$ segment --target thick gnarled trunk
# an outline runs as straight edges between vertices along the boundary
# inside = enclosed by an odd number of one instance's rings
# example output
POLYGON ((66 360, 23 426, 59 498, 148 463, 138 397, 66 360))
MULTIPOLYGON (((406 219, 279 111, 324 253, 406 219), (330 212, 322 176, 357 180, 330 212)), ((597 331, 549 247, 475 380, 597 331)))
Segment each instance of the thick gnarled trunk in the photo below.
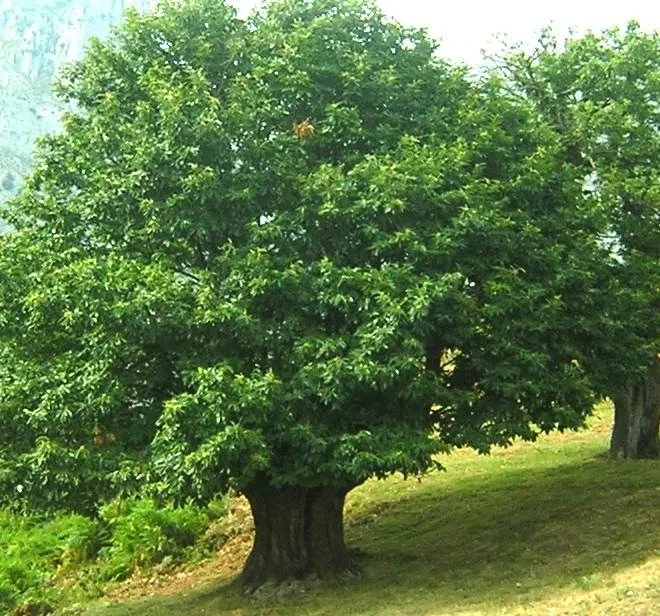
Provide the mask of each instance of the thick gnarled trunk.
POLYGON ((256 481, 244 492, 250 504, 255 526, 255 537, 253 546, 242 574, 242 582, 251 588, 255 588, 267 582, 279 582, 289 579, 298 579, 314 575, 321 577, 333 576, 355 570, 344 541, 343 512, 346 495, 351 488, 324 487, 311 488, 295 487, 274 488, 264 481, 256 481))
POLYGON ((633 384, 621 389, 614 398, 615 417, 610 446, 610 456, 617 458, 628 458, 635 459, 660 457, 660 359, 651 365, 646 375, 633 384))

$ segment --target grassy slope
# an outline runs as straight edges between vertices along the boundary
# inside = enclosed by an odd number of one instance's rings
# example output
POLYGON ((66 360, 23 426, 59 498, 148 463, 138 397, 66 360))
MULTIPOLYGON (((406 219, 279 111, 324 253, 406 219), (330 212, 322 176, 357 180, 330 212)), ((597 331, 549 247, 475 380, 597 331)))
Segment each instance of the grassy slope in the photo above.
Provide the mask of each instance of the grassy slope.
POLYGON ((572 614, 651 615, 660 613, 660 462, 612 462, 599 456, 606 448, 610 413, 602 408, 588 432, 548 436, 533 444, 520 444, 485 458, 463 450, 446 458, 447 473, 435 473, 420 483, 398 479, 368 483, 353 492, 347 505, 347 541, 361 552, 365 575, 360 581, 330 586, 308 584, 271 592, 255 598, 245 598, 229 583, 249 545, 249 536, 237 537, 224 553, 195 572, 168 581, 163 588, 140 584, 122 590, 123 601, 102 604, 85 612, 90 616, 131 616, 230 614, 235 616, 260 615, 429 615, 572 614), (143 602, 126 599, 149 594, 156 595, 143 602))

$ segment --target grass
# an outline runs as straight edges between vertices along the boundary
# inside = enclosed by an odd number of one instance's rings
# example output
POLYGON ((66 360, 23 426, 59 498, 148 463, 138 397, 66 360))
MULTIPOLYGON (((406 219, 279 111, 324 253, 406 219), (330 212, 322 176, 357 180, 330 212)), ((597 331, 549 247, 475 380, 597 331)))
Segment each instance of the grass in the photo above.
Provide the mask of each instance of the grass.
POLYGON ((167 580, 139 581, 115 590, 114 599, 92 606, 84 613, 88 616, 133 616, 229 614, 235 616, 271 616, 370 615, 405 616, 553 614, 558 615, 657 615, 660 604, 660 461, 614 462, 600 455, 606 450, 611 414, 602 406, 586 432, 546 436, 536 443, 519 444, 485 458, 463 450, 443 459, 448 472, 434 474, 420 482, 394 478, 384 482, 369 482, 350 494, 346 510, 348 543, 360 553, 365 575, 358 581, 330 584, 294 584, 285 591, 275 589, 259 597, 247 598, 231 583, 249 546, 249 534, 239 535, 218 555, 198 569, 167 580))

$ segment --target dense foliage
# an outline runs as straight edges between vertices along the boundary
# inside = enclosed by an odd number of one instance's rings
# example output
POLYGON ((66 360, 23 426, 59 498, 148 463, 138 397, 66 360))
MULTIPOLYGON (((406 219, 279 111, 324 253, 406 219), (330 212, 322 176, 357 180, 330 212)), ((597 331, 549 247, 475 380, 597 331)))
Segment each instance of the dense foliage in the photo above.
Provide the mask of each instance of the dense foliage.
POLYGON ((540 430, 580 427, 606 377, 611 356, 598 363, 593 343, 614 329, 610 303, 614 257, 602 241, 611 221, 584 190, 584 164, 573 159, 565 135, 528 100, 509 93, 498 76, 478 81, 437 58, 435 45, 425 33, 388 21, 371 3, 354 0, 280 0, 245 22, 219 0, 165 1, 153 15, 131 14, 110 40, 96 43, 59 81, 60 96, 74 104, 61 133, 40 142, 37 165, 20 196, 1 212, 15 230, 1 239, 0 297, 5 308, 0 321, 0 496, 15 508, 66 508, 85 512, 115 495, 144 489, 161 498, 208 500, 232 486, 248 495, 255 515, 257 540, 251 561, 252 579, 346 567, 341 536, 341 508, 346 491, 370 477, 423 473, 434 466, 434 453, 465 444, 483 451, 517 437, 533 439, 540 430))
POLYGON ((602 376, 603 389, 615 400, 617 413, 612 443, 612 455, 631 457, 660 457, 660 366, 657 359, 660 345, 660 306, 658 302, 660 283, 660 109, 658 98, 660 87, 660 33, 642 31, 638 23, 631 23, 624 31, 613 29, 560 43, 550 30, 544 33, 534 54, 521 49, 509 49, 496 63, 515 94, 534 105, 561 136, 574 163, 582 166, 586 178, 585 189, 610 222, 602 239, 617 257, 612 265, 614 281, 608 308, 612 325, 608 335, 601 335, 592 347, 596 371, 601 358, 608 357, 619 364, 618 374, 607 368, 602 376))
POLYGON ((139 571, 143 572, 158 564, 164 571, 184 560, 190 561, 208 554, 215 544, 214 524, 221 525, 221 521, 214 522, 224 511, 217 502, 210 509, 161 507, 149 500, 133 500, 125 502, 114 501, 106 505, 97 519, 74 514, 63 514, 50 518, 35 516, 23 517, 0 509, 0 608, 3 614, 49 614, 59 604, 99 596, 105 582, 123 579, 139 571))

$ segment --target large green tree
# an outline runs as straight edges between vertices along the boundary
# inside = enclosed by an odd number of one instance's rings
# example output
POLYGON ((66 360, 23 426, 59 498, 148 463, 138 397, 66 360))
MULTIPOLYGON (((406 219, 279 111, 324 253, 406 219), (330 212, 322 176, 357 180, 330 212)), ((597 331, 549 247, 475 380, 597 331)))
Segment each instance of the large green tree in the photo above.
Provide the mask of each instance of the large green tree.
POLYGON ((574 162, 583 166, 586 190, 610 222, 602 238, 615 255, 612 274, 616 281, 609 301, 612 321, 618 324, 617 330, 608 329, 593 349, 598 355, 594 368, 606 357, 620 366, 618 375, 609 370, 600 387, 615 402, 615 418, 610 447, 612 457, 655 458, 660 456, 660 106, 660 32, 644 32, 637 23, 632 23, 623 31, 614 29, 567 40, 562 44, 550 30, 544 33, 536 50, 530 54, 521 49, 510 49, 496 63, 515 93, 532 102, 561 135, 574 162))
POLYGON ((371 3, 354 0, 282 0, 243 22, 219 0, 165 1, 153 15, 132 14, 107 42, 93 42, 86 56, 60 79, 59 94, 73 104, 62 132, 39 143, 36 166, 20 195, 0 213, 14 228, 0 244, 0 492, 5 505, 89 510, 113 495, 145 489, 163 498, 207 500, 232 487, 248 496, 257 534, 243 577, 249 584, 310 573, 333 574, 353 567, 341 531, 345 494, 366 479, 396 473, 419 475, 434 467, 433 454, 465 444, 484 452, 518 437, 533 439, 539 431, 580 426, 592 405, 595 387, 584 368, 595 336, 609 326, 607 249, 599 242, 606 220, 582 192, 582 166, 567 159, 563 136, 528 103, 506 94, 499 79, 471 82, 465 71, 442 62, 427 34, 387 20, 371 3))

